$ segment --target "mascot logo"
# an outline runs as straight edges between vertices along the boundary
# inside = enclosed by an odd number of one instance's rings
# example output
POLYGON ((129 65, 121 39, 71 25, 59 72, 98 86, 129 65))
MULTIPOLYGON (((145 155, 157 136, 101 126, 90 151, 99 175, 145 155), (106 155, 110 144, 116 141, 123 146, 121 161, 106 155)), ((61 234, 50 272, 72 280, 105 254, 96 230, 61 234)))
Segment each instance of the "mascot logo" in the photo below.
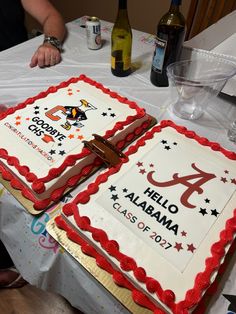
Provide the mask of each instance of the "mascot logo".
POLYGON ((207 173, 199 169, 194 163, 190 166, 196 171, 196 173, 180 177, 178 173, 173 174, 173 178, 170 180, 166 182, 157 182, 153 177, 153 173, 154 175, 155 171, 152 171, 147 174, 147 179, 152 185, 160 187, 167 187, 179 184, 186 186, 186 190, 182 195, 180 199, 181 202, 185 207, 190 208, 195 208, 196 206, 192 204, 190 204, 188 200, 193 193, 196 192, 199 194, 203 194, 203 190, 201 187, 203 184, 212 179, 215 178, 215 174, 207 173), (193 184, 191 181, 194 180, 193 184))
POLYGON ((81 104, 78 106, 57 106, 51 109, 45 113, 46 116, 53 121, 57 121, 63 119, 57 114, 61 113, 65 116, 65 120, 67 120, 61 126, 68 131, 69 130, 71 129, 72 125, 79 128, 83 127, 85 125, 80 121, 84 121, 88 119, 87 116, 86 112, 90 110, 96 110, 97 108, 88 102, 84 99, 80 99, 81 104))

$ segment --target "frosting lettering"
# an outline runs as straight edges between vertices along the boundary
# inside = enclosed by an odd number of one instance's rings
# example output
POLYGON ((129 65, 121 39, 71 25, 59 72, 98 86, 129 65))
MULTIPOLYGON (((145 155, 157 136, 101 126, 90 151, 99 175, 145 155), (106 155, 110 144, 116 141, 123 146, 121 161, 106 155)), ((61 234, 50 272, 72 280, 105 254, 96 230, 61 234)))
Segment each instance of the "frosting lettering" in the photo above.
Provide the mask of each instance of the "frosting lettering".
POLYGON ((137 219, 136 215, 135 217, 130 211, 129 213, 127 209, 125 209, 123 210, 121 205, 118 203, 114 203, 113 206, 114 210, 115 209, 127 219, 132 223, 135 223, 137 219))
POLYGON ((51 126, 43 120, 38 117, 35 117, 31 120, 37 124, 32 124, 27 128, 37 136, 40 136, 45 133, 44 130, 48 132, 49 134, 54 136, 54 138, 56 138, 60 141, 66 139, 66 136, 61 133, 57 130, 51 126), (37 126, 37 125, 41 127, 40 128, 38 127, 37 126))
MULTIPOLYGON (((157 222, 161 224, 165 227, 170 231, 173 231, 176 236, 178 233, 178 225, 173 223, 173 221, 172 220, 167 218, 167 216, 162 214, 160 211, 156 210, 153 206, 149 204, 145 201, 139 201, 140 196, 135 196, 135 192, 134 194, 133 192, 126 195, 125 198, 128 198, 132 203, 138 207, 141 207, 143 211, 151 217, 156 219, 157 222)), ((177 205, 176 208, 178 209, 177 205)))
POLYGON ((165 209, 167 209, 170 213, 175 214, 178 212, 178 207, 174 204, 168 204, 169 201, 168 200, 163 198, 163 196, 158 193, 154 190, 148 187, 144 192, 144 194, 151 198, 153 200, 160 205, 165 209))

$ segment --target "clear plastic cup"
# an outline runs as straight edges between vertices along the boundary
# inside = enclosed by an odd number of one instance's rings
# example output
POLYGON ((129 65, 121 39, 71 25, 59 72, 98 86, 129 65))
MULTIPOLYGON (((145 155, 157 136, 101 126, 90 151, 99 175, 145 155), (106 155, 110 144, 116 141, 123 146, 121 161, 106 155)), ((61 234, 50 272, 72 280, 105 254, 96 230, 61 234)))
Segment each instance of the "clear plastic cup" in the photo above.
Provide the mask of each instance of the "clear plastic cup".
POLYGON ((204 57, 193 60, 188 60, 180 61, 170 64, 167 68, 167 72, 172 100, 171 108, 174 114, 179 117, 184 119, 193 120, 200 118, 204 112, 210 100, 211 100, 218 95, 225 85, 228 79, 232 77, 236 74, 236 64, 226 59, 216 57, 215 55, 204 55, 204 57))
POLYGON ((234 121, 230 126, 229 130, 228 128, 228 133, 227 133, 229 140, 235 143, 236 143, 236 121, 234 121))

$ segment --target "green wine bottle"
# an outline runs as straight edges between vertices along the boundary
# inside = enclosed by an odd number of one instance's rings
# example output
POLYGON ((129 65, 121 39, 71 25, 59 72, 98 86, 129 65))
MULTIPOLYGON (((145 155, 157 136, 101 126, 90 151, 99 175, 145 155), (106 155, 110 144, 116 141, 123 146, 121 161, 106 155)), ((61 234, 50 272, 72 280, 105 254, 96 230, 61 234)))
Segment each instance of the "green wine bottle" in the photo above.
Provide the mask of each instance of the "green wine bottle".
POLYGON ((157 27, 157 32, 156 45, 153 58, 151 70, 151 74, 150 78, 152 83, 156 86, 164 87, 168 86, 168 78, 166 72, 166 67, 171 63, 178 61, 181 51, 183 43, 185 37, 186 29, 185 18, 181 13, 179 9, 181 4, 181 0, 172 0, 169 10, 165 15, 161 18, 157 27))
POLYGON ((127 9, 127 0, 119 0, 119 5, 117 17, 114 25, 112 30, 111 39, 111 71, 113 75, 121 77, 128 76, 131 72, 131 61, 132 39, 132 32, 131 27, 129 21, 127 9))

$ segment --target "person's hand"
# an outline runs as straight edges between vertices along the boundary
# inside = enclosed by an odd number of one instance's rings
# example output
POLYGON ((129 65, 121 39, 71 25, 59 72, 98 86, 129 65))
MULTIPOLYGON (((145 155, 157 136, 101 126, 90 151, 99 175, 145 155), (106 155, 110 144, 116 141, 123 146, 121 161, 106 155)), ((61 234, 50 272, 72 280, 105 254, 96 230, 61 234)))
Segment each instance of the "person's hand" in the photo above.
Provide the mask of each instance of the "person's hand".
POLYGON ((30 67, 34 67, 38 65, 41 68, 49 66, 53 66, 57 64, 61 61, 61 54, 59 50, 55 47, 49 43, 45 43, 41 45, 34 54, 32 58, 30 63, 30 67))

